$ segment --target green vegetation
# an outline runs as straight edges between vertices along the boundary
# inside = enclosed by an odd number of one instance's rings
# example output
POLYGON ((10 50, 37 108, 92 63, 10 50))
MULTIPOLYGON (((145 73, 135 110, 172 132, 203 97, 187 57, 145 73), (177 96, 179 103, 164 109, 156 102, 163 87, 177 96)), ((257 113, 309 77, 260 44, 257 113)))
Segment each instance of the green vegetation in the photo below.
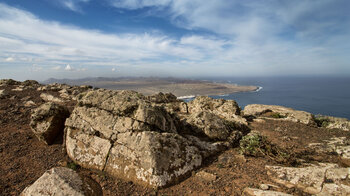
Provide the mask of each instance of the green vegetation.
POLYGON ((270 117, 275 118, 284 118, 287 116, 284 116, 279 113, 275 112, 276 113, 272 113, 270 116, 270 117))
POLYGON ((240 141, 240 151, 243 155, 248 156, 252 156, 257 157, 262 156, 266 156, 275 161, 281 163, 291 164, 295 164, 295 160, 289 153, 275 145, 269 142, 266 137, 262 136, 258 134, 254 134, 250 135, 247 135, 243 137, 240 141))
POLYGON ((315 121, 318 127, 327 127, 329 125, 330 121, 329 119, 321 115, 315 115, 314 117, 314 121, 315 121))
POLYGON ((240 141, 240 150, 243 155, 252 156, 260 156, 265 154, 264 149, 264 145, 266 138, 261 136, 262 135, 253 134, 255 135, 247 135, 243 137, 240 141))
POLYGON ((69 162, 67 165, 67 167, 73 170, 77 170, 80 166, 77 164, 73 162, 69 162))

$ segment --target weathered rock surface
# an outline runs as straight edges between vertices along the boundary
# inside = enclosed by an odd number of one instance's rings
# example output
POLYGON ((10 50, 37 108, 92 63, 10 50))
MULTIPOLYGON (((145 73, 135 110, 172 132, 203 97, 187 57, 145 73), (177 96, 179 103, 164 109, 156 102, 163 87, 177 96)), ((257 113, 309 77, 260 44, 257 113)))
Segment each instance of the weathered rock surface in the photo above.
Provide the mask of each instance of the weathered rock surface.
POLYGON ((2 90, 0 90, 0 99, 2 99, 6 97, 7 95, 7 94, 4 89, 2 90))
POLYGON ((153 96, 145 96, 133 91, 116 91, 99 89, 86 92, 80 95, 77 106, 65 123, 67 135, 66 141, 67 153, 72 160, 84 167, 105 171, 112 175, 129 179, 139 183, 146 184, 156 187, 161 187, 177 181, 202 164, 203 159, 226 148, 224 142, 232 143, 242 135, 240 126, 247 126, 239 123, 235 124, 234 119, 238 119, 239 109, 235 101, 223 101, 217 102, 212 99, 203 99, 205 103, 198 101, 191 103, 191 113, 188 112, 187 104, 178 100, 173 95, 160 93, 153 96), (199 105, 209 105, 212 100, 215 109, 202 107, 199 105), (230 111, 230 115, 219 115, 220 111, 224 112, 225 110, 230 111), (186 130, 191 122, 189 131, 186 130))
POLYGON ((306 167, 300 168, 287 167, 275 166, 266 166, 268 173, 272 180, 285 186, 289 188, 295 187, 309 194, 326 195, 339 195, 348 195, 350 192, 349 186, 342 184, 342 180, 349 179, 349 168, 341 168, 335 164, 329 164, 321 163, 318 165, 311 165, 306 167))
POLYGON ((314 120, 313 119, 313 115, 310 113, 303 111, 294 110, 294 109, 281 106, 271 105, 253 104, 252 104, 245 106, 245 107, 243 111, 244 115, 249 116, 261 117, 268 118, 283 120, 286 120, 294 122, 300 122, 306 124, 315 124, 314 120), (265 115, 263 114, 268 114, 266 113, 272 113, 272 115, 265 115))
POLYGON ((345 137, 334 137, 327 140, 323 140, 325 141, 322 143, 310 143, 308 147, 309 148, 314 150, 319 153, 330 153, 337 154, 344 159, 350 159, 350 140, 345 137))
POLYGON ((73 195, 78 196, 82 196, 86 195, 91 196, 97 196, 102 195, 102 189, 97 183, 90 180, 86 181, 82 178, 74 171, 70 169, 62 167, 57 167, 51 169, 45 173, 29 187, 25 188, 21 194, 21 196, 31 196, 35 195, 46 196, 50 195, 63 196, 69 196, 73 195))
POLYGON ((49 102, 63 103, 65 101, 57 97, 54 97, 53 95, 45 93, 41 93, 43 94, 40 94, 40 99, 41 97, 44 101, 49 102))
POLYGON ((246 188, 243 193, 245 193, 242 195, 257 196, 290 196, 292 195, 288 194, 280 192, 275 191, 263 190, 252 188, 246 188))
POLYGON ((346 131, 350 131, 350 121, 348 119, 344 118, 331 117, 331 116, 316 115, 317 117, 318 118, 315 120, 319 120, 325 122, 321 124, 322 127, 330 129, 341 129, 346 131))
POLYGON ((60 105, 50 102, 44 104, 33 110, 31 117, 31 121, 30 125, 34 133, 38 138, 40 140, 47 144, 51 144, 56 138, 60 133, 63 133, 65 120, 69 115, 69 113, 67 109, 60 105))
POLYGON ((177 134, 171 133, 162 133, 145 131, 147 132, 129 132, 119 134, 117 139, 112 148, 108 159, 105 171, 113 175, 122 176, 136 181, 141 180, 152 186, 161 187, 173 182, 202 164, 202 157, 198 149, 190 144, 186 139, 177 134))

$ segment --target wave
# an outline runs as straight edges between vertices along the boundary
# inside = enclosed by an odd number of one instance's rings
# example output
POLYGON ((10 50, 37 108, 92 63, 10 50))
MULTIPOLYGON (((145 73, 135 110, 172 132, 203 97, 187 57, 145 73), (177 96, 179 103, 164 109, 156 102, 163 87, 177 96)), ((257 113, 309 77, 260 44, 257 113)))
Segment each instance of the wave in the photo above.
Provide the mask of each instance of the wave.
POLYGON ((264 88, 260 86, 258 86, 258 88, 254 91, 257 92, 259 91, 264 88))
POLYGON ((229 94, 221 94, 223 95, 219 95, 217 96, 224 97, 229 96, 229 94))

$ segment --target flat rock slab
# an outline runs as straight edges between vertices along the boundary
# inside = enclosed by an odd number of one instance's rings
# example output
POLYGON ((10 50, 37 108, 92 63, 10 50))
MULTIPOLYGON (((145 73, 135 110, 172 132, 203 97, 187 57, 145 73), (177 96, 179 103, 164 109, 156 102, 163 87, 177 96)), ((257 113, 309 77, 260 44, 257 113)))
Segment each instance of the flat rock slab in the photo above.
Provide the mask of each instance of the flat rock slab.
POLYGON ((264 190, 252 188, 246 188, 243 193, 245 193, 242 195, 257 196, 292 196, 292 195, 280 192, 274 191, 264 190))
POLYGON ((20 196, 34 196, 32 195, 39 196, 72 196, 70 195, 79 196, 85 196, 83 195, 95 196, 102 195, 102 189, 97 183, 90 180, 86 182, 73 170, 67 168, 61 167, 56 167, 58 168, 53 168, 46 172, 37 180, 30 186, 24 189, 20 196))
POLYGON ((273 166, 266 166, 269 175, 272 180, 285 186, 289 188, 295 187, 309 194, 332 195, 339 195, 338 193, 343 192, 339 190, 344 190, 347 194, 350 188, 346 185, 342 184, 342 180, 348 179, 349 175, 349 168, 341 168, 334 164, 329 164, 321 163, 318 165, 311 165, 306 167, 300 168, 289 167, 273 166))
POLYGON ((243 111, 244 115, 249 116, 249 115, 257 117, 262 116, 266 113, 271 112, 276 114, 276 118, 275 116, 266 116, 266 118, 276 119, 281 120, 286 120, 294 122, 298 122, 306 124, 315 124, 314 120, 313 119, 313 115, 310 113, 303 111, 294 110, 294 109, 281 106, 273 105, 252 104, 245 106, 244 110, 243 111))

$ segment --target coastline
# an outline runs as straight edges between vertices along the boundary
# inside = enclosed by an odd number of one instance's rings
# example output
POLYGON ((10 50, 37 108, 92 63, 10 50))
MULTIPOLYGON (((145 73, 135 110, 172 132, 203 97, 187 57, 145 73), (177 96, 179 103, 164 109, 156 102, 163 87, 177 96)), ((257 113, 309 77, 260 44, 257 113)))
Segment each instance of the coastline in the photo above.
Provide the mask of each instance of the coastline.
MULTIPOLYGON (((196 98, 198 96, 212 96, 227 97, 233 94, 241 92, 258 92, 262 90, 264 88, 261 86, 256 86, 256 89, 249 91, 242 91, 230 93, 225 93, 227 94, 221 93, 217 94, 203 95, 192 95, 194 94, 190 95, 178 96, 177 99, 186 100, 190 100, 196 98)), ((236 84, 235 84, 235 86, 240 86, 236 84)))

